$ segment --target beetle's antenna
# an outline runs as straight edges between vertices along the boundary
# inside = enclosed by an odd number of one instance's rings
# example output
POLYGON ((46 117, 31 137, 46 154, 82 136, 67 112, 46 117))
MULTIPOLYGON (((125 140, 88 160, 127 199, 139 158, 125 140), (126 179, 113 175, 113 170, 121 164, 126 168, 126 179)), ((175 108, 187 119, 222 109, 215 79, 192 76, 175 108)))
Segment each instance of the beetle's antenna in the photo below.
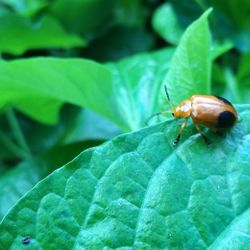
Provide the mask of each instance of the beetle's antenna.
POLYGON ((174 117, 173 109, 174 111, 174 108, 169 96, 168 92, 167 87, 165 84, 164 87, 167 98, 168 101, 172 111, 168 111, 158 112, 153 114, 145 121, 145 125, 147 126, 149 125, 149 121, 153 118, 157 116, 162 115, 169 113, 171 113, 174 117))
POLYGON ((149 121, 153 119, 151 118, 157 117, 155 116, 163 115, 168 113, 172 113, 169 111, 164 111, 162 112, 158 112, 153 114, 145 121, 145 125, 148 126, 149 125, 149 121))
POLYGON ((167 87, 168 86, 164 85, 165 92, 170 106, 172 111, 173 109, 174 111, 174 108, 169 96, 168 92, 167 87))

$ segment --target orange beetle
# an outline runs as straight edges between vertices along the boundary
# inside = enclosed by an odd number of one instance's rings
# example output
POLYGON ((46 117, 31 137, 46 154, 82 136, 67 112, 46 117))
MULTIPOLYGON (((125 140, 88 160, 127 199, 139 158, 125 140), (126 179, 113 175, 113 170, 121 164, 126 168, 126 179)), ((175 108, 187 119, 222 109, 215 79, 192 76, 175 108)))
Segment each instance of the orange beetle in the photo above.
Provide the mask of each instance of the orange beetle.
MULTIPOLYGON (((181 134, 183 130, 187 123, 188 117, 192 116, 191 117, 194 124, 197 130, 200 134, 206 143, 206 144, 210 144, 210 142, 203 132, 200 129, 199 125, 202 125, 211 129, 217 133, 221 135, 221 131, 230 128, 234 126, 238 119, 237 112, 231 103, 222 97, 209 95, 192 95, 189 99, 185 100, 179 104, 175 109, 170 100, 166 86, 164 86, 167 97, 172 111, 172 115, 176 118, 184 118, 184 121, 175 140, 172 144, 177 145, 180 139, 181 134)), ((148 119, 150 119, 157 115, 168 113, 168 111, 164 112, 160 112, 153 115, 148 119)))

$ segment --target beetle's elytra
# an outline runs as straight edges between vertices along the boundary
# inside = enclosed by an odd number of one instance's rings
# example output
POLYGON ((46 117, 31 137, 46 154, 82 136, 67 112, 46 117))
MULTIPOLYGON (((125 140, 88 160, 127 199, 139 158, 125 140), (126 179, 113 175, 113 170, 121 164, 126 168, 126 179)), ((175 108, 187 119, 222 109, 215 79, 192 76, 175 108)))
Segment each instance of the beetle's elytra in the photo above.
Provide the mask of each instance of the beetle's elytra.
MULTIPOLYGON (((201 135, 204 140, 208 145, 210 142, 203 132, 201 130, 199 126, 200 125, 207 127, 211 129, 215 132, 220 133, 224 130, 230 128, 234 126, 238 119, 237 112, 231 103, 227 100, 223 98, 218 96, 208 95, 193 95, 189 98, 180 103, 177 107, 174 108, 171 102, 168 93, 166 85, 165 87, 165 91, 172 111, 172 115, 176 118, 184 118, 184 121, 174 142, 174 145, 178 144, 182 132, 187 123, 188 118, 191 117, 194 124, 197 130, 201 135)), ((168 112, 161 112, 155 114, 148 119, 150 119, 154 116, 166 113, 168 112)))

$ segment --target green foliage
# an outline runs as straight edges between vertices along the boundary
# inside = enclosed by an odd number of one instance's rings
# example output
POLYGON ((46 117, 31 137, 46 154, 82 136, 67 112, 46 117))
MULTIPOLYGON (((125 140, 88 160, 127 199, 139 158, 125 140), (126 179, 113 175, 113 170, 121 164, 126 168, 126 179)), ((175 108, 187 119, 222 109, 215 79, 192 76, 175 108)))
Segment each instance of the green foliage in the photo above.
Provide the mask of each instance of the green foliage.
POLYGON ((2 233, 0 237, 1 249, 20 249, 22 238, 27 235, 31 237, 30 248, 57 248, 72 249, 73 247, 90 249, 117 248, 125 246, 129 249, 141 249, 145 248, 162 249, 170 248, 183 249, 205 249, 209 246, 213 249, 221 249, 225 246, 229 249, 242 249, 243 243, 248 240, 249 226, 250 184, 248 186, 250 157, 248 151, 250 141, 248 135, 250 131, 249 121, 249 105, 237 106, 241 122, 231 131, 224 140, 217 136, 211 136, 214 144, 209 149, 198 134, 193 134, 192 125, 186 133, 180 146, 174 149, 172 143, 177 131, 176 122, 171 121, 135 132, 122 135, 98 147, 85 151, 71 162, 42 181, 18 202, 1 224, 0 229, 2 233), (229 241, 233 234, 236 241, 229 241))
MULTIPOLYGON (((81 106, 85 106, 105 116, 109 116, 110 120, 115 120, 118 125, 122 123, 116 109, 115 100, 109 97, 115 96, 112 93, 111 73, 103 66, 88 60, 70 59, 42 58, 29 59, 7 62, 1 61, 0 74, 2 78, 0 84, 0 91, 5 94, 0 102, 0 106, 4 106, 11 101, 16 100, 14 103, 17 108, 21 106, 22 111, 29 114, 33 114, 35 119, 40 117, 46 121, 50 122, 51 113, 50 112, 50 106, 58 105, 58 101, 63 102, 67 102, 81 106), (32 106, 26 104, 26 100, 29 103, 35 101, 29 98, 37 98, 41 96, 41 103, 36 102, 36 105, 32 106), (41 109, 44 105, 44 98, 51 100, 55 98, 56 102, 47 101, 46 105, 48 109, 46 113, 41 109), (99 83, 101 78, 102 84, 99 83), (32 74, 29 73, 31 70, 32 74)), ((54 114, 54 107, 52 111, 54 114)))
POLYGON ((171 5, 175 11, 176 18, 179 22, 182 27, 186 27, 194 20, 203 12, 210 7, 214 7, 214 14, 211 18, 211 24, 213 33, 216 38, 222 41, 226 39, 232 41, 237 49, 242 52, 246 52, 250 50, 249 41, 250 19, 249 15, 250 5, 249 0, 244 0, 240 2, 236 0, 229 0, 226 5, 224 0, 215 0, 193 1, 170 0, 171 5))
POLYGON ((69 34, 65 32, 58 22, 54 19, 50 17, 44 17, 40 20, 36 21, 36 23, 32 23, 24 17, 12 14, 8 14, 2 17, 1 16, 0 29, 0 52, 10 53, 16 55, 22 54, 28 50, 32 49, 49 48, 68 48, 85 45, 84 40, 77 36, 69 34))
POLYGON ((153 17, 152 24, 156 32, 165 40, 170 43, 174 45, 177 45, 184 31, 180 25, 178 21, 177 17, 171 4, 167 3, 166 3, 158 7, 158 8, 155 12, 153 17))
POLYGON ((77 0, 72 4, 69 4, 67 0, 57 0, 52 3, 48 11, 61 22, 67 30, 79 34, 87 36, 93 36, 92 32, 96 30, 105 28, 105 24, 110 23, 109 18, 112 13, 112 9, 110 6, 114 5, 114 0, 109 0, 105 1, 99 0, 85 0, 81 1, 77 0), (93 18, 93 16, 97 17, 99 18, 93 18))
MULTIPOLYGON (((250 101, 250 72, 249 68, 250 62, 250 52, 243 57, 242 58, 241 62, 239 65, 239 66, 236 78, 237 79, 235 85, 236 85, 235 88, 237 88, 237 89, 238 94, 240 91, 240 94, 239 94, 241 99, 239 100, 242 102, 249 103, 250 101)), ((233 75, 232 77, 234 77, 233 75)), ((234 79, 235 81, 235 78, 234 79)))
MULTIPOLYGON (((160 5, 160 1, 122 0, 84 0, 66 1, 18 0, 12 1, 2 0, 0 6, 0 176, 0 249, 132 249, 173 249, 177 250, 224 249, 248 250, 249 240, 249 216, 250 198, 249 165, 250 96, 249 11, 249 1, 229 0, 226 5, 223 0, 185 1, 169 1, 160 5), (176 137, 182 121, 176 122, 172 117, 163 123, 143 129, 146 119, 154 113, 170 109, 162 85, 167 85, 172 102, 176 105, 193 94, 211 94, 225 97, 235 105, 239 115, 237 125, 221 137, 203 127, 205 132, 212 142, 211 147, 206 145, 190 121, 183 132, 179 145, 175 148, 172 143, 176 137), (27 245, 22 242, 27 235, 31 238, 27 245)), ((159 117, 149 123, 167 119, 159 117)))
POLYGON ((179 45, 172 59, 170 68, 165 79, 163 83, 168 87, 169 94, 176 105, 182 101, 190 97, 193 93, 206 94, 210 92, 211 59, 210 56, 211 40, 207 21, 207 17, 211 10, 208 10, 196 21, 187 29, 183 35, 179 45), (181 92, 175 87, 178 86, 181 88, 181 92))
POLYGON ((52 124, 56 121, 58 110, 63 102, 66 102, 88 108, 98 113, 112 121, 123 130, 134 129, 141 127, 149 114, 150 106, 155 105, 153 99, 159 90, 159 85, 162 78, 166 71, 170 56, 172 55, 172 50, 165 50, 157 53, 136 56, 114 64, 110 64, 106 67, 89 60, 74 59, 39 58, 22 60, 7 62, 0 62, 0 90, 4 95, 0 102, 0 107, 3 107, 10 103, 18 109, 40 121, 52 124), (154 83, 155 93, 153 97, 148 97, 139 92, 138 83, 142 82, 143 88, 151 90, 154 83), (136 66, 132 69, 129 67, 132 63, 136 66), (147 70, 148 76, 143 74, 147 70), (34 105, 30 105, 37 99, 34 105), (32 70, 32 74, 28 73, 32 70), (134 94, 135 96, 129 97, 134 94))
POLYGON ((111 70, 113 78, 113 84, 116 95, 117 106, 121 113, 120 113, 130 130, 134 130, 144 126, 146 120, 154 110, 159 109, 158 97, 157 93, 161 92, 161 87, 162 81, 169 67, 170 59, 173 53, 173 49, 166 49, 153 53, 143 54, 122 60, 116 63, 108 64, 108 68, 111 70))

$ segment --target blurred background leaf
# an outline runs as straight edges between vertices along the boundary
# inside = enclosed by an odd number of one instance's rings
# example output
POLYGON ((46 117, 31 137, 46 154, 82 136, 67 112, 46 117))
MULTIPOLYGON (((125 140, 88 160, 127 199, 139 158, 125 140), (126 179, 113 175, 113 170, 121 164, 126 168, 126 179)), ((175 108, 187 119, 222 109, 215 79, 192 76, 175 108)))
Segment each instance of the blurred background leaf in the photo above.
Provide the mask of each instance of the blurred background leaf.
POLYGON ((66 32, 57 21, 57 20, 50 17, 45 16, 38 20, 32 23, 27 19, 21 16, 14 14, 7 14, 0 17, 0 51, 3 53, 8 53, 16 55, 20 55, 28 50, 50 48, 62 48, 66 49, 71 47, 84 46, 85 44, 84 39, 72 34, 66 32))
POLYGON ((178 44, 182 35, 184 31, 184 29, 179 23, 178 18, 171 4, 169 3, 165 3, 157 8, 155 12, 153 17, 152 22, 153 27, 158 34, 167 42, 171 44, 176 45, 178 44))

